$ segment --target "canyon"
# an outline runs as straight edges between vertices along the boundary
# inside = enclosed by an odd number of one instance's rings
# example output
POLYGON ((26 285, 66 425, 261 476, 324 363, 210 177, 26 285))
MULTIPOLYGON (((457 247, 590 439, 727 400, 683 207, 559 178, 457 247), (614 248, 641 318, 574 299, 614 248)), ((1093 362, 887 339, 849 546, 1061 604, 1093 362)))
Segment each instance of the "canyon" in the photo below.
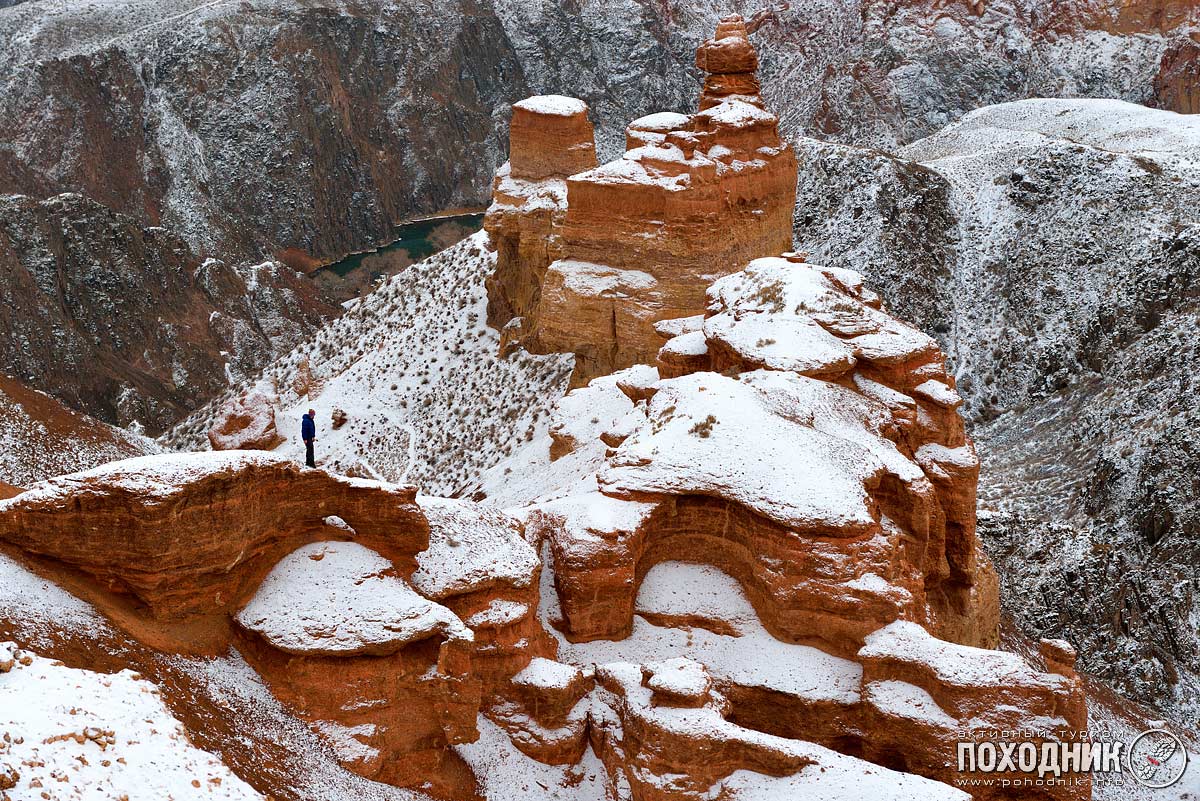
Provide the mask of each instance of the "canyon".
POLYGON ((1179 736, 1172 766, 1200 751, 1188 725, 1200 703, 1197 618, 1196 276, 1200 273, 1200 128, 1195 119, 1197 9, 1173 2, 708 2, 361 4, 123 0, 91 6, 0 1, 0 65, 0 292, 0 414, 0 799, 118 797, 135 787, 173 798, 384 799, 1184 799, 1200 792, 1193 769, 1164 793, 1100 770, 1031 789, 1019 767, 983 775, 955 768, 962 745, 1030 731, 1039 749, 1086 747, 1085 730, 1126 741, 1151 728, 1179 736), (365 257, 418 217, 487 208, 482 229, 425 258, 365 257), (299 414, 318 408, 318 470, 300 468, 299 414))
MULTIPOLYGON (((601 161, 621 154, 628 122, 660 109, 679 113, 693 107, 702 73, 692 57, 724 12, 739 10, 760 56, 763 91, 786 141, 803 133, 846 144, 894 149, 933 133, 976 107, 1032 96, 1112 97, 1185 112, 1195 108, 1189 85, 1195 49, 1196 9, 1172 2, 853 2, 751 2, 735 10, 719 2, 629 0, 583 9, 565 3, 452 2, 432 7, 406 2, 278 4, 272 0, 242 4, 171 0, 123 0, 101 4, 26 2, 1 6, 0 70, 12 77, 0 86, 0 192, 30 198, 4 212, 23 231, 43 225, 40 204, 67 193, 87 199, 54 211, 72 228, 86 233, 111 216, 129 228, 156 231, 190 256, 161 256, 180 274, 211 258, 226 265, 205 291, 217 297, 196 304, 221 311, 223 324, 206 326, 200 315, 172 321, 187 330, 160 343, 126 333, 121 341, 147 355, 148 365, 133 365, 102 347, 110 333, 58 315, 12 320, 0 370, 110 424, 141 423, 156 435, 203 405, 226 381, 224 349, 238 378, 255 372, 338 310, 303 290, 299 275, 390 242, 398 224, 420 216, 486 205, 494 171, 504 161, 511 104, 533 94, 575 95, 590 106, 601 161), (72 364, 89 378, 80 389, 55 372, 58 364, 72 364), (257 285, 248 309, 230 271, 257 285)), ((156 302, 176 304, 136 235, 103 244, 134 286, 149 287, 156 302)), ((6 302, 55 304, 24 292, 46 264, 43 248, 18 249, 4 258, 6 302)), ((53 248, 56 260, 92 294, 104 292, 87 248, 53 248)), ((153 326, 153 314, 123 303, 124 325, 153 326)))
MULTIPOLYGON (((1015 764, 963 792, 959 741, 989 742, 998 731, 1036 731, 1037 747, 1069 747, 1110 704, 1076 668, 1077 650, 1063 639, 1024 640, 1002 622, 1001 582, 976 529, 980 460, 962 414, 970 407, 937 339, 895 316, 861 273, 792 249, 796 157, 760 94, 745 20, 731 15, 698 50, 707 77, 697 111, 640 118, 629 125, 624 156, 599 165, 585 102, 561 95, 529 97, 514 109, 512 160, 498 169, 484 230, 384 282, 312 338, 193 413, 168 439, 194 452, 149 454, 35 482, 0 505, 0 631, 13 680, 58 669, 130 670, 123 693, 150 682, 165 706, 145 713, 185 730, 208 774, 234 798, 632 798, 1091 799, 1091 773, 1030 790, 1015 764), (322 468, 300 468, 281 422, 315 401, 334 412, 321 422, 322 468), (482 431, 468 421, 449 439, 437 410, 455 408, 507 427, 482 431), (686 244, 705 226, 728 232, 692 254, 686 244), (411 292, 434 274, 447 296, 411 292), (497 394, 488 381, 531 382, 497 394), (404 431, 404 442, 381 442, 385 430, 404 431), (598 208, 620 209, 602 225, 598 208)), ((17 747, 10 788, 42 788, 47 761, 96 741, 135 753, 134 725, 17 747)))

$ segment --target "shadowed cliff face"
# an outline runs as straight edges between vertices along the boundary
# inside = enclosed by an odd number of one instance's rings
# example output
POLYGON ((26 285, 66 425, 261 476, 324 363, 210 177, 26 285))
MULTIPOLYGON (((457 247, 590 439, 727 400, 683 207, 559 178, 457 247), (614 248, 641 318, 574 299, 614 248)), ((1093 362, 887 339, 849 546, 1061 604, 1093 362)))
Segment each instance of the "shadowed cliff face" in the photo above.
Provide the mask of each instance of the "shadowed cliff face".
POLYGON ((2 92, 0 138, 13 145, 0 149, 0 190, 41 196, 75 190, 139 220, 175 230, 201 253, 229 259, 279 257, 304 268, 383 242, 395 222, 422 212, 470 204, 475 187, 486 186, 499 145, 492 116, 502 90, 520 86, 520 71, 495 20, 466 5, 417 24, 409 9, 396 6, 340 11, 328 8, 274 7, 236 11, 200 10, 176 23, 161 25, 105 45, 91 41, 84 51, 32 62, 10 52, 18 78, 2 92))
POLYGON ((767 105, 779 109, 785 134, 807 133, 854 144, 893 145, 926 136, 974 107, 1029 96, 1106 96, 1181 108, 1194 102, 1179 76, 1186 74, 1186 31, 1197 24, 1195 13, 1166 2, 1059 3, 1051 14, 1028 0, 943 4, 815 0, 749 3, 747 9, 712 0, 620 0, 595 7, 460 0, 426 7, 411 0, 368 0, 351 4, 129 0, 96 6, 42 0, 4 9, 0 67, 10 77, 0 89, 0 190, 40 197, 76 191, 144 222, 174 229, 199 253, 231 261, 279 257, 304 269, 382 244, 397 221, 449 208, 482 205, 506 146, 504 133, 510 103, 531 94, 561 93, 581 98, 591 107, 601 161, 619 155, 624 123, 651 111, 692 109, 700 83, 691 55, 721 14, 736 9, 749 16, 767 105))
POLYGON ((78 195, 63 195, 40 202, 21 196, 0 197, 0 326, 8 334, 0 356, 0 370, 103 420, 124 425, 137 421, 156 433, 203 397, 213 394, 235 376, 257 370, 276 350, 308 334, 322 317, 334 312, 315 286, 283 264, 272 262, 235 268, 215 259, 200 259, 179 238, 163 228, 144 227, 131 218, 78 195))

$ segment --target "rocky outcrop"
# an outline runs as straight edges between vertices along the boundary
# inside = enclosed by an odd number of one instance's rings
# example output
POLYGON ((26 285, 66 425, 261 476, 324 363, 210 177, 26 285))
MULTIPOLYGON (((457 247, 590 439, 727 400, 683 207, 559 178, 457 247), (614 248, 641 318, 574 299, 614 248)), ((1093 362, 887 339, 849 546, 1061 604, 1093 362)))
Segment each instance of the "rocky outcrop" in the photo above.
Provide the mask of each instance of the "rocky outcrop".
POLYGON ((277 430, 276 415, 276 405, 279 400, 259 391, 254 391, 225 402, 219 409, 217 419, 207 435, 213 450, 272 450, 284 442, 286 438, 277 430))
MULTIPOLYGON (((996 584, 990 567, 977 551, 973 509, 979 465, 955 410, 960 402, 934 340, 887 315, 854 272, 826 270, 783 258, 767 258, 712 285, 708 313, 699 329, 707 360, 698 370, 649 384, 649 402, 628 400, 629 422, 603 434, 610 456, 597 478, 601 494, 586 502, 554 501, 530 515, 531 532, 546 537, 554 554, 566 634, 578 640, 629 636, 639 578, 657 562, 684 553, 720 567, 740 580, 767 629, 786 642, 822 640, 825 647, 847 656, 858 650, 867 634, 896 619, 917 620, 947 639, 991 647, 997 643, 996 584), (795 464, 796 452, 811 454, 804 464, 795 464), (763 442, 751 451, 737 445, 749 441, 763 442), (811 544, 798 552, 797 537, 811 544)), ((596 408, 583 398, 605 391, 603 383, 579 390, 578 408, 596 408)), ((582 445, 577 438, 559 445, 560 455, 582 445)))
POLYGON ((219 453, 139 457, 46 481, 0 505, 0 540, 80 571, 111 592, 131 596, 157 619, 172 619, 199 614, 227 613, 244 603, 279 559, 306 541, 345 537, 345 531, 325 519, 334 515, 357 529, 356 539, 384 553, 405 576, 416 569, 415 555, 428 546, 428 524, 414 503, 415 489, 337 477, 270 455, 231 451, 219 453))
MULTIPOLYGON (((112 622, 88 626, 128 652, 227 651, 234 645, 280 703, 319 737, 341 766, 361 776, 454 799, 477 797, 474 777, 453 746, 476 740, 480 705, 495 703, 512 678, 555 649, 537 617, 540 563, 515 517, 470 503, 424 497, 418 507, 414 488, 337 477, 262 453, 224 452, 145 457, 41 483, 0 506, 0 540, 14 555, 52 573, 108 613, 112 622)), ((0 569, 11 572, 17 564, 0 554, 0 569)), ((4 575, 16 590, 25 579, 4 575)))
MULTIPOLYGON (((526 224, 534 239, 547 244, 526 263, 509 235, 498 240, 497 299, 492 311, 508 309, 523 319, 514 335, 532 353, 573 352, 576 356, 575 383, 650 359, 659 346, 653 323, 702 311, 704 285, 757 257, 789 248, 791 240, 791 203, 796 174, 793 151, 780 139, 776 117, 763 109, 752 70, 757 63, 740 17, 729 17, 696 58, 713 70, 702 97, 701 110, 691 117, 662 116, 632 123, 626 139, 633 146, 621 159, 567 177, 565 214, 533 206, 526 224)), ((489 230, 521 228, 506 220, 514 211, 503 179, 516 174, 516 164, 500 170, 489 230)), ((523 131, 512 130, 513 151, 524 152, 523 131)))
POLYGON ((485 217, 485 226, 497 255, 496 269, 488 279, 488 321, 498 329, 513 321, 505 333, 519 333, 525 319, 536 309, 547 266, 562 255, 561 229, 566 207, 566 177, 596 166, 594 135, 586 104, 579 100, 558 96, 538 96, 514 104, 510 136, 510 158, 494 178, 492 203, 485 217))
POLYGON ((397 571, 395 563, 356 542, 319 542, 298 549, 279 561, 235 619, 250 636, 246 652, 251 663, 269 681, 273 692, 326 738, 343 765, 361 775, 403 786, 430 784, 448 796, 463 796, 462 773, 446 766, 450 745, 474 740, 481 684, 471 671, 472 633, 452 611, 419 595, 397 571))
MULTIPOLYGON (((889 783, 898 796, 954 797, 958 742, 1033 723, 1052 742, 1070 740, 1086 722, 1084 692, 1066 643, 1046 643, 1039 663, 998 651, 998 582, 975 533, 975 493, 979 464, 957 411, 962 402, 935 340, 890 315, 856 272, 808 264, 803 255, 763 258, 711 285, 704 315, 659 324, 664 357, 656 369, 643 365, 595 380, 564 397, 551 428, 549 471, 591 471, 528 509, 527 536, 544 545, 553 576, 542 591, 555 594, 548 622, 560 632, 559 661, 597 663, 589 742, 619 784, 629 782, 633 798, 700 798, 714 787, 737 787, 741 770, 796 793, 813 774, 848 770, 889 783), (675 631, 697 664, 667 658, 675 631), (711 599, 702 599, 718 578, 730 584, 711 599), (682 562, 706 565, 694 582, 682 562), (907 786, 913 774, 945 783, 907 786), (790 671, 822 682, 792 680, 790 671), (742 655, 726 662, 724 647, 742 655), (872 768, 842 760, 868 759, 872 768)), ((548 759, 578 747, 576 718, 560 714, 572 700, 564 672, 557 717, 532 711, 553 702, 525 696, 495 717, 526 753, 548 759)), ((1047 790, 1046 798, 1090 798, 1087 781, 1047 790)), ((979 798, 1024 797, 999 785, 974 791, 979 798)))
POLYGON ((413 586, 424 596, 449 608, 474 632, 471 660, 472 676, 482 683, 482 692, 490 700, 508 686, 510 679, 528 666, 533 659, 553 655, 554 647, 538 619, 540 560, 524 538, 521 522, 502 511, 468 502, 421 497, 420 505, 430 524, 430 545, 419 557, 419 567, 412 577, 413 586))
POLYGON ((234 268, 221 260, 200 258, 177 236, 78 195, 63 195, 42 201, 20 196, 0 197, 0 326, 8 337, 0 353, 0 368, 15 378, 103 421, 121 425, 139 423, 154 435, 228 384, 230 376, 255 372, 285 343, 310 333, 322 318, 336 311, 315 286, 283 264, 272 262, 234 268))
POLYGON ((1193 38, 1180 38, 1173 42, 1163 53, 1158 72, 1153 79, 1154 106, 1188 114, 1200 114, 1200 47, 1200 42, 1193 38))
MULTIPOLYGON (((1048 673, 1035 670, 1017 655, 1000 651, 985 652, 935 640, 922 627, 899 621, 870 635, 857 657, 862 661, 866 727, 873 733, 864 740, 864 757, 886 765, 900 765, 911 771, 949 783, 962 778, 963 772, 947 758, 962 740, 987 741, 995 731, 1018 731, 1032 721, 1052 721, 1056 732, 1047 737, 1044 730, 1036 728, 1039 748, 1043 743, 1081 741, 1088 722, 1082 683, 1068 664, 1043 657, 1048 673)), ((1090 798, 1090 787, 1048 788, 1043 798, 1090 798)), ((1020 782, 1026 774, 1016 769, 998 772, 997 781, 1020 782)), ((1042 653, 1061 654, 1060 646, 1045 646, 1042 653)))
POLYGON ((731 98, 743 99, 761 106, 760 85, 756 74, 759 64, 758 55, 749 40, 745 22, 738 14, 722 19, 718 24, 714 37, 704 42, 696 51, 696 66, 705 76, 698 107, 703 111, 731 98))
POLYGON ((599 714, 595 717, 597 751, 610 770, 630 784, 633 799, 701 798, 715 786, 731 794, 746 792, 766 796, 802 798, 830 785, 848 790, 852 785, 868 797, 896 799, 914 798, 965 801, 969 796, 949 786, 874 766, 811 743, 767 735, 727 721, 727 701, 712 689, 704 667, 687 659, 646 665, 614 663, 597 668, 599 714))

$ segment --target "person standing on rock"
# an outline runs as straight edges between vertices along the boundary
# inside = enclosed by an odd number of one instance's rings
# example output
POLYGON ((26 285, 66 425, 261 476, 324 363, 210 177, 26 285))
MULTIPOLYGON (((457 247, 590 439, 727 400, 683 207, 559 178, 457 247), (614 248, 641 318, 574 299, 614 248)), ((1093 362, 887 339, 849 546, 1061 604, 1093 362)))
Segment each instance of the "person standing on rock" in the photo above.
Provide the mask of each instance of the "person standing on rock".
POLYGON ((315 429, 315 410, 309 409, 302 419, 302 439, 304 440, 306 448, 306 466, 311 467, 316 467, 314 455, 315 429))

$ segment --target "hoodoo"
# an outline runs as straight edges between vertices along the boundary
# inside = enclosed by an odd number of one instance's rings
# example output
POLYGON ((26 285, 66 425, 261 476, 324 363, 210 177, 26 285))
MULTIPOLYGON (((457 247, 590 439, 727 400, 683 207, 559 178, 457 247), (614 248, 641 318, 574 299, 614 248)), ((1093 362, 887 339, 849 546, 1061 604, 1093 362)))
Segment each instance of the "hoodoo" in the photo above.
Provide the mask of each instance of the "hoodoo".
MULTIPOLYGON (((708 72, 698 114, 654 114, 629 124, 626 153, 615 161, 569 175, 542 172, 521 180, 532 137, 547 138, 516 122, 533 108, 566 107, 564 98, 532 98, 516 105, 510 139, 511 161, 500 169, 486 224, 499 255, 490 314, 492 324, 509 326, 505 346, 515 339, 531 353, 572 352, 577 355, 575 383, 653 358, 659 345, 654 322, 701 313, 706 285, 740 268, 753 259, 790 249, 797 164, 791 147, 780 139, 777 118, 763 107, 755 74, 758 59, 739 16, 722 20, 716 37, 701 46, 696 62, 708 72)), ((576 163, 568 154, 589 152, 590 128, 572 123, 576 138, 551 135, 549 144, 567 152, 543 157, 543 163, 561 165, 576 163)))

